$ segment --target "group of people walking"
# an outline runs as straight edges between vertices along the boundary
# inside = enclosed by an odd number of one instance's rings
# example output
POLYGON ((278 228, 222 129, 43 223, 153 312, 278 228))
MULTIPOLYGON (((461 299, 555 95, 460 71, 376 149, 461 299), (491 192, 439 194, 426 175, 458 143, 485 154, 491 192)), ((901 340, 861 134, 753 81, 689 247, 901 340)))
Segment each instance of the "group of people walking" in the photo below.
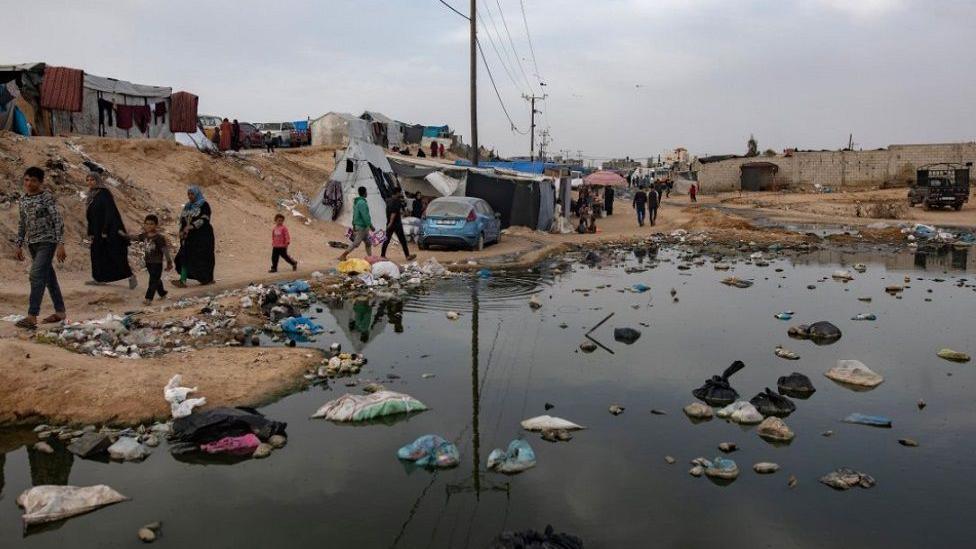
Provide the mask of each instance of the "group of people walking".
MULTIPOLYGON (((91 280, 86 284, 101 285, 127 279, 131 289, 138 287, 138 280, 130 266, 128 251, 131 241, 144 243, 144 261, 149 279, 144 303, 150 304, 157 295, 163 299, 167 294, 162 281, 162 270, 173 270, 174 264, 179 277, 171 283, 178 287, 186 287, 187 280, 195 280, 205 285, 214 282, 215 242, 213 229, 210 223, 211 210, 199 187, 191 186, 187 193, 188 199, 180 214, 179 227, 180 245, 174 261, 170 254, 170 245, 159 229, 159 217, 153 213, 145 216, 141 232, 134 234, 127 232, 123 219, 112 194, 99 173, 90 173, 87 177, 86 220, 91 266, 91 280)), ((44 186, 45 171, 37 167, 30 167, 23 173, 24 195, 20 201, 16 257, 19 261, 31 257, 29 304, 27 316, 16 323, 19 328, 36 329, 44 293, 49 293, 55 312, 42 319, 41 323, 56 323, 65 320, 66 308, 54 266, 55 259, 62 264, 67 258, 64 242, 64 222, 53 193, 44 186)))
POLYGON ((658 209, 661 203, 661 190, 653 186, 646 190, 640 186, 635 193, 632 200, 632 207, 635 209, 639 226, 643 227, 646 219, 653 226, 656 222, 658 209))

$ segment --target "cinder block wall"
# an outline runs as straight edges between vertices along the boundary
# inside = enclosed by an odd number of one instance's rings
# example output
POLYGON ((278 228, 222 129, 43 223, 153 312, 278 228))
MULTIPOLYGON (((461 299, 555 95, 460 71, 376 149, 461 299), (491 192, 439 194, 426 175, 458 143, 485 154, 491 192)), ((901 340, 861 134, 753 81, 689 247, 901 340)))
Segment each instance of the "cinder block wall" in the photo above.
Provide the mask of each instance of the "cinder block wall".
POLYGON ((905 185, 913 181, 917 167, 927 164, 945 162, 976 162, 976 143, 892 145, 886 149, 865 151, 823 151, 797 152, 789 157, 779 155, 774 157, 739 158, 701 165, 698 178, 703 192, 716 192, 740 190, 740 165, 756 161, 770 162, 779 165, 778 180, 790 188, 810 187, 816 184, 836 189, 866 187, 885 185, 905 185))

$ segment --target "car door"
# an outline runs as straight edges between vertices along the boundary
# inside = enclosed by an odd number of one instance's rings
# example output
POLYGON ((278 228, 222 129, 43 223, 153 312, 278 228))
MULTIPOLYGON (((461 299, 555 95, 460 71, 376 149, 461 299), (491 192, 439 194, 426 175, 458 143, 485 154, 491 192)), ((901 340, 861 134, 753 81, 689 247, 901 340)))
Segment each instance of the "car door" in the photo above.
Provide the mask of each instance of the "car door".
POLYGON ((494 212, 489 204, 483 200, 478 202, 480 213, 485 217, 486 235, 488 240, 493 242, 497 240, 499 236, 499 220, 495 217, 494 212))

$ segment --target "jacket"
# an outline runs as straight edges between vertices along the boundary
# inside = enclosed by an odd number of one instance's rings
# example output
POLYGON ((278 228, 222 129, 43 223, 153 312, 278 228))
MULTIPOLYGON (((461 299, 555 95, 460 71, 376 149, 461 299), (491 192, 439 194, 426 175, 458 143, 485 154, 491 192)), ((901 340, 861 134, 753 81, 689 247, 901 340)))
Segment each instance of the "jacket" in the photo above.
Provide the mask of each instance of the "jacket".
POLYGON ((282 225, 281 226, 275 225, 272 231, 272 245, 276 248, 285 248, 289 246, 290 242, 290 234, 286 226, 282 225))
POLYGON ((56 201, 53 195, 46 190, 34 195, 26 195, 20 200, 17 246, 30 245, 41 243, 49 243, 62 244, 64 240, 64 226, 62 216, 58 210, 56 201))
POLYGON ((370 228, 372 224, 370 213, 367 201, 364 197, 358 196, 354 200, 352 225, 354 229, 363 229, 370 228))

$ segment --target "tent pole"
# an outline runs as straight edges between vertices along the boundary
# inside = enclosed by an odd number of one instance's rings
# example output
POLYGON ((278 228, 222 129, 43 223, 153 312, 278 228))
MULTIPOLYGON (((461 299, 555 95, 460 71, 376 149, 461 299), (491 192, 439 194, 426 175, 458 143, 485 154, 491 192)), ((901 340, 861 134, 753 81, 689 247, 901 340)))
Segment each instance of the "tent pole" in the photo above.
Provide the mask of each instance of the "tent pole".
POLYGON ((478 166, 479 162, 479 151, 477 117, 477 90, 476 86, 477 74, 477 51, 476 0, 470 0, 470 9, 469 13, 470 27, 470 110, 472 143, 471 162, 474 167, 478 166))

